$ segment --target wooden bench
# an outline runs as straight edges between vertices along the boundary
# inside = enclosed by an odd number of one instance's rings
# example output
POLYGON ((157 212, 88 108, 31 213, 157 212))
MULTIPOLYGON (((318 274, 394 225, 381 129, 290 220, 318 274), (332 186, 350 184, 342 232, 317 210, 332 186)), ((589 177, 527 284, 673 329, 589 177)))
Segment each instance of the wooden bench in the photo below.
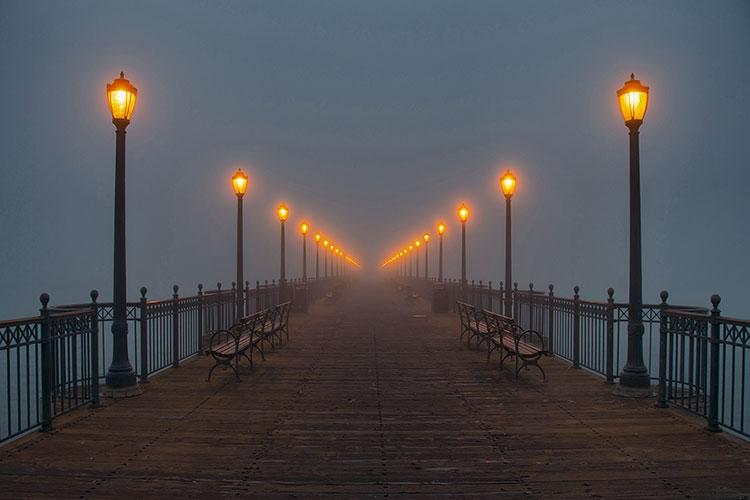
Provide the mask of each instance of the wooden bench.
POLYGON ((475 339, 478 347, 483 341, 489 345, 489 340, 491 333, 483 314, 481 310, 477 310, 474 305, 460 301, 456 301, 457 309, 459 314, 460 326, 460 341, 466 334, 467 338, 467 343, 470 343, 472 339, 475 339))
POLYGON ((213 332, 208 346, 205 350, 205 354, 213 357, 215 362, 208 374, 207 381, 209 381, 214 370, 219 366, 223 366, 225 370, 230 367, 234 372, 235 376, 239 381, 239 358, 244 357, 253 365, 253 351, 258 351, 265 361, 264 344, 268 343, 275 349, 277 340, 280 346, 284 338, 289 339, 288 319, 291 308, 291 302, 286 302, 276 306, 242 318, 228 329, 223 329, 213 332))
POLYGON ((545 381, 547 376, 539 363, 540 358, 549 354, 546 350, 543 336, 535 330, 530 329, 525 330, 515 323, 512 318, 489 311, 483 309, 480 313, 489 331, 488 354, 488 361, 492 352, 496 350, 501 352, 500 366, 502 367, 504 360, 509 357, 515 358, 515 377, 517 381, 519 372, 529 366, 536 366, 540 371, 545 381))

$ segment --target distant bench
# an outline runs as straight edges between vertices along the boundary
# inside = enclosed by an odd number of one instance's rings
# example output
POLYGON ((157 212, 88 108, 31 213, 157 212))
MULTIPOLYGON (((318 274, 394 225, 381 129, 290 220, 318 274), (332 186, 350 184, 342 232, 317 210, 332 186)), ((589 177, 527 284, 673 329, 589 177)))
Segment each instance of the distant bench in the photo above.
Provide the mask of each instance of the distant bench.
POLYGON ((406 300, 410 303, 415 303, 420 296, 414 288, 409 285, 405 284, 399 284, 398 289, 403 293, 406 300))
POLYGON ((242 356, 253 366, 253 351, 257 350, 265 361, 264 345, 269 345, 274 349, 283 343, 284 338, 289 339, 289 332, 288 323, 292 302, 290 301, 242 318, 228 329, 216 330, 211 336, 209 344, 205 351, 206 355, 212 356, 215 362, 208 374, 207 381, 210 381, 213 371, 219 366, 232 369, 238 381, 240 380, 239 373, 239 361, 242 356))
POLYGON ((500 367, 508 356, 515 358, 515 379, 517 380, 520 371, 529 366, 536 366, 540 371, 545 381, 547 376, 539 363, 540 358, 548 355, 544 342, 543 336, 535 330, 525 330, 515 323, 512 318, 483 309, 478 309, 468 303, 456 301, 460 323, 460 341, 466 334, 468 343, 475 338, 478 346, 484 342, 487 346, 487 356, 488 362, 493 351, 499 351, 501 354, 500 367))

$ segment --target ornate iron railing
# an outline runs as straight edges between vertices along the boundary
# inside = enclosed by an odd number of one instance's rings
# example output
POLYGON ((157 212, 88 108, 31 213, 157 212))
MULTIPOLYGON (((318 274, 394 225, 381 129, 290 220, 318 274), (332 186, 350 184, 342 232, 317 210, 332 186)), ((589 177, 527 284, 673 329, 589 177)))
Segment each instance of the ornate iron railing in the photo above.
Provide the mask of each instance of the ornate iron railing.
MULTIPOLYGON (((98 405, 99 387, 111 362, 111 328, 113 303, 97 303, 98 292, 92 290, 90 303, 48 307, 46 294, 42 296, 42 308, 39 316, 0 322, 0 443, 36 428, 49 429, 54 417, 85 404, 98 405)), ((239 291, 234 283, 231 289, 222 289, 220 282, 214 290, 204 291, 200 284, 196 295, 180 297, 176 285, 171 299, 148 300, 146 289, 142 287, 140 301, 127 303, 128 343, 129 357, 141 383, 146 383, 151 375, 165 369, 178 366, 183 361, 202 352, 205 342, 211 332, 231 326, 239 316, 251 314, 278 304, 281 298, 292 299, 299 309, 306 309, 307 302, 323 295, 342 278, 329 279, 289 280, 282 289, 276 281, 259 283, 252 288, 248 282, 239 291), (238 293, 243 293, 243 314, 237 314, 238 293)))

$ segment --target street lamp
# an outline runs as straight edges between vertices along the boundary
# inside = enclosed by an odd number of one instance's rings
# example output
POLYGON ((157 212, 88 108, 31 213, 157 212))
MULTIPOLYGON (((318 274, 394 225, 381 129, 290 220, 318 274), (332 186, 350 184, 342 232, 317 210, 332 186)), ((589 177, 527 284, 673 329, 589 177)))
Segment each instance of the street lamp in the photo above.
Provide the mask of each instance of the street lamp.
POLYGON ((441 282, 443 281, 443 236, 446 230, 446 225, 443 223, 439 223, 437 226, 437 230, 439 237, 439 266, 438 281, 441 282))
POLYGON ((248 184, 248 176, 239 168, 231 180, 233 189, 237 197, 237 238, 236 249, 237 253, 236 258, 237 287, 236 294, 236 316, 235 320, 237 320, 243 315, 244 295, 244 288, 241 283, 244 283, 243 272, 243 197, 246 191, 248 184))
POLYGON ((461 280, 462 296, 465 300, 466 276, 466 222, 469 216, 469 210, 463 202, 458 210, 458 216, 462 226, 462 241, 461 264, 461 280))
MULTIPOLYGON (((408 257, 409 265, 409 275, 410 279, 413 275, 412 272, 412 257, 410 256, 408 257)), ((410 252, 414 249, 413 245, 409 245, 408 247, 408 251, 410 252)))
POLYGON ((136 375, 129 360, 127 340, 128 328, 126 315, 127 299, 126 272, 126 220, 125 179, 125 141, 126 129, 132 116, 136 102, 137 90, 125 77, 122 71, 119 77, 105 87, 112 117, 112 121, 116 129, 116 161, 115 184, 114 223, 113 318, 111 329, 113 336, 113 352, 111 364, 106 375, 106 384, 114 389, 130 387, 136 385, 136 375))
POLYGON ((415 278, 419 279, 419 250, 420 244, 421 244, 419 240, 416 240, 414 244, 415 248, 415 278))
POLYGON ((428 269, 428 244, 430 237, 431 236, 427 233, 426 232, 423 236, 424 243, 425 263, 424 265, 425 269, 425 280, 429 280, 428 269))
POLYGON ((328 279, 328 250, 329 244, 328 240, 324 240, 323 244, 324 246, 324 277, 328 279))
POLYGON ((306 246, 306 235, 309 230, 309 225, 305 222, 300 223, 300 231, 302 235, 302 243, 303 243, 302 247, 303 253, 302 251, 303 267, 303 281, 305 282, 307 281, 306 246))
POLYGON ((505 250, 505 283, 508 284, 505 290, 505 316, 512 317, 512 294, 509 286, 512 281, 512 265, 511 254, 512 250, 511 241, 511 199, 514 193, 516 186, 516 178, 509 169, 500 177, 500 188, 506 199, 506 221, 505 250))
POLYGON ((277 209, 277 213, 280 223, 281 244, 280 253, 280 278, 279 282, 280 288, 280 292, 284 292, 285 282, 285 222, 289 215, 289 208, 282 202, 277 209))
POLYGON ((625 83, 623 87, 617 91, 618 100, 624 121, 629 130, 629 177, 630 191, 629 195, 630 215, 629 285, 628 334, 628 346, 627 361, 620 374, 620 382, 622 386, 639 388, 650 387, 650 377, 643 359, 643 345, 642 340, 644 329, 642 322, 642 281, 640 185, 639 149, 639 130, 647 109, 649 88, 642 85, 631 73, 631 79, 625 83))
POLYGON ((321 235, 318 233, 315 234, 316 256, 315 275, 317 281, 320 277, 319 270, 319 250, 321 238, 321 235))

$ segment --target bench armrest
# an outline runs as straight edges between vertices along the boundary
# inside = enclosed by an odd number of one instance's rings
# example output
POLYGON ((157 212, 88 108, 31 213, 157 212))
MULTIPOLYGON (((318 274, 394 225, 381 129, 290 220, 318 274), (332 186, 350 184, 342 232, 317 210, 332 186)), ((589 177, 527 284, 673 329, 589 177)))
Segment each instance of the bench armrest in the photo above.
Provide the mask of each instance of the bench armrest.
POLYGON ((520 343, 523 339, 527 343, 534 346, 538 347, 541 351, 546 352, 544 337, 537 331, 532 329, 524 330, 522 328, 518 327, 514 335, 516 344, 520 343))
POLYGON ((233 339, 236 346, 239 342, 239 338, 232 330, 221 329, 213 332, 210 338, 208 349, 209 353, 214 351, 214 345, 223 343, 227 341, 231 338, 233 339))

